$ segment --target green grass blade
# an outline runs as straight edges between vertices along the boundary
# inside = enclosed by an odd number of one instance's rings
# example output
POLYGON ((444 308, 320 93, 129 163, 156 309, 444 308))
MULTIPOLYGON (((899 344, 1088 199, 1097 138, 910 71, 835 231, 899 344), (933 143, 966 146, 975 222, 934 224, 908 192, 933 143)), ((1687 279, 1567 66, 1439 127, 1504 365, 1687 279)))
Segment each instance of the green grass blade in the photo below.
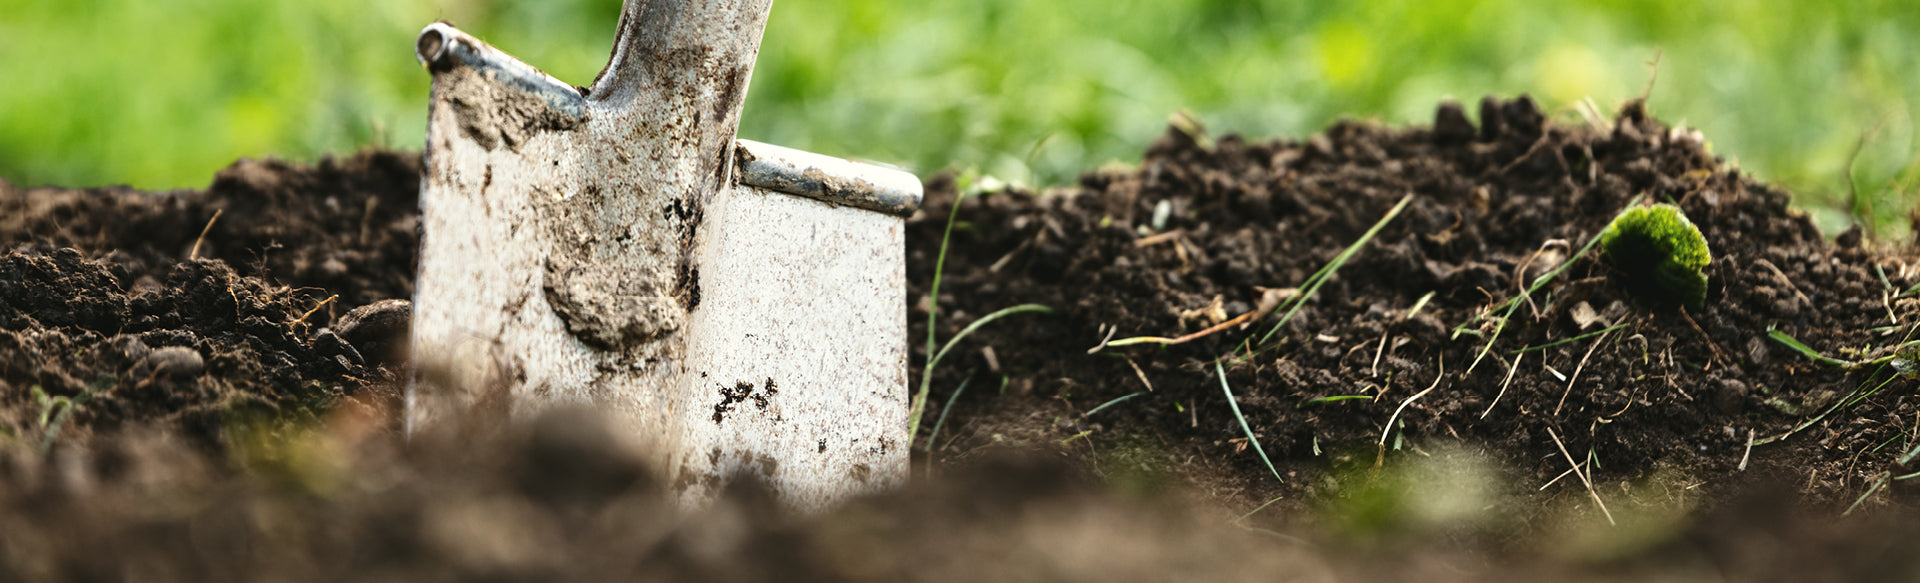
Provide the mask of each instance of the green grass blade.
POLYGON ((1850 369, 1857 368, 1857 363, 1828 357, 1821 354, 1807 345, 1799 341, 1786 333, 1770 326, 1768 333, 1770 338, 1812 360, 1821 364, 1843 369, 1850 369))
POLYGON ((1223 367, 1216 361, 1215 366, 1223 391, 1226 396, 1229 407, 1241 426, 1247 438, 1277 481, 1284 482, 1251 429, 1239 408, 1225 376, 1223 367))
POLYGON ((1514 313, 1520 305, 1519 297, 1508 302, 1506 311, 1503 315, 1491 334, 1487 336, 1487 341, 1468 368, 1466 373, 1471 373, 1480 361, 1488 354, 1514 313))
POLYGON ((954 404, 970 383, 973 377, 970 372, 947 401, 929 436, 929 440, 926 444, 925 451, 930 453, 954 404))
POLYGON ((1303 408, 1310 405, 1350 400, 1370 400, 1375 398, 1369 395, 1340 395, 1315 398, 1303 402, 1296 406, 1296 409, 1303 408))
POLYGON ((1095 414, 1111 406, 1145 394, 1145 391, 1140 391, 1113 399, 1094 408, 1086 412, 1084 416, 1090 417, 1095 414))
POLYGON ((1050 313, 1054 312, 1050 307, 1039 304, 1023 304, 996 311, 976 320, 948 341, 934 357, 930 362, 929 370, 938 362, 960 341, 987 324, 1004 317, 1029 312, 1050 313))
POLYGON ((925 402, 929 395, 932 375, 937 365, 956 344, 986 324, 1007 316, 1028 312, 1051 313, 1053 309, 1039 304, 1023 304, 996 311, 975 321, 953 337, 935 354, 928 361, 924 367, 921 387, 913 402, 910 413, 909 438, 908 445, 910 448, 915 437, 925 409, 925 402))
MULTIPOLYGON (((1562 262, 1556 268, 1537 278, 1520 294, 1457 326, 1453 333, 1456 338, 1469 326, 1483 320, 1494 312, 1506 308, 1501 320, 1489 337, 1486 344, 1466 370, 1470 374, 1490 350, 1516 310, 1518 306, 1534 293, 1558 277, 1584 257, 1598 244, 1605 229, 1600 232, 1593 234, 1580 250, 1562 262)), ((1622 210, 1615 215, 1615 221, 1638 205, 1643 196, 1635 196, 1622 210)))
MULTIPOLYGON (((1559 266, 1534 280, 1522 294, 1508 300, 1505 305, 1507 309, 1499 323, 1485 345, 1465 372, 1470 373, 1491 349, 1494 343, 1511 319, 1512 315, 1523 302, 1534 293, 1558 277, 1591 251, 1601 239, 1600 233, 1595 233, 1579 251, 1562 262, 1559 266)), ((1629 210, 1638 202, 1637 198, 1628 204, 1629 210)))
POLYGON ((1604 329, 1583 334, 1573 337, 1526 348, 1511 352, 1516 355, 1548 348, 1581 340, 1614 331, 1625 326, 1625 322, 1604 329))
POLYGON ((1882 473, 1859 498, 1857 498, 1840 516, 1848 516, 1860 506, 1866 500, 1882 488, 1888 483, 1890 474, 1882 473))
MULTIPOLYGON (((956 222, 961 203, 966 197, 965 188, 958 191, 943 232, 940 248, 937 254, 935 272, 930 286, 927 330, 926 353, 929 359, 923 369, 930 372, 933 367, 935 350, 937 343, 937 324, 939 291, 944 271, 944 264, 954 226, 956 222)), ((918 422, 925 405, 924 400, 928 394, 924 381, 922 389, 912 404, 909 447, 914 436, 913 430, 917 430, 918 422)))
POLYGON ((1301 293, 1289 301, 1291 305, 1278 322, 1259 340, 1258 344, 1264 344, 1286 324, 1301 308, 1304 304, 1315 296, 1319 288, 1354 255, 1369 242, 1411 202, 1413 195, 1409 194, 1404 197, 1358 239, 1347 247, 1330 262, 1314 274, 1304 283, 1301 293))

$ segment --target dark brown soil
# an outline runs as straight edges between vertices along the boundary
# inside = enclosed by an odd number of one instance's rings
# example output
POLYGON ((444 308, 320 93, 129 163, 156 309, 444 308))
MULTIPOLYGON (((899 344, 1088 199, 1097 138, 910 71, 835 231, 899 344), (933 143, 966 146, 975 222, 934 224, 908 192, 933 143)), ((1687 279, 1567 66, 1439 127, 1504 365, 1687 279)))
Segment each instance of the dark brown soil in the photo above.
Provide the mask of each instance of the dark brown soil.
MULTIPOLYGON (((1056 310, 986 324, 936 370, 917 470, 932 479, 819 517, 781 517, 748 485, 697 517, 673 518, 640 460, 575 411, 484 439, 394 436, 393 299, 411 295, 419 171, 416 155, 369 153, 309 166, 241 160, 203 191, 0 189, 0 428, 0 580, 518 579, 851 580, 1643 580, 1889 580, 1920 574, 1911 549, 1913 489, 1901 458, 1916 446, 1914 381, 1875 369, 1847 372, 1816 365, 1766 337, 1773 325, 1830 355, 1888 346, 1914 333, 1920 299, 1897 295, 1920 281, 1915 248, 1862 242, 1856 231, 1826 241, 1778 190, 1749 178, 1630 104, 1610 128, 1550 122, 1526 99, 1483 102, 1477 127, 1456 107, 1442 106, 1431 129, 1344 122, 1308 139, 1256 142, 1171 128, 1136 167, 1101 169, 1049 193, 991 192, 962 199, 937 305, 941 341, 998 308, 1038 302, 1056 310), (1713 247, 1708 307, 1691 315, 1647 299, 1596 255, 1570 257, 1636 197, 1680 205, 1713 247), (1265 288, 1298 287, 1408 195, 1411 202, 1264 345, 1278 315, 1178 345, 1103 346, 1103 338, 1187 335, 1256 307, 1265 288), (1517 311, 1486 358, 1467 371, 1494 328, 1475 318, 1565 260, 1572 264, 1517 311), (1223 361, 1224 378, 1259 445, 1246 439, 1212 363, 1247 347, 1255 356, 1223 361), (1591 471, 1592 489, 1565 473, 1572 458, 1591 471), (1616 324, 1614 332, 1516 354, 1616 324), (930 429, 963 382, 937 438, 930 429)), ((915 338, 924 338, 933 266, 959 187, 941 177, 908 232, 915 338)))
POLYGON ((352 394, 379 400, 394 398, 394 374, 381 367, 381 354, 365 354, 325 328, 352 307, 411 294, 412 260, 417 243, 417 156, 376 153, 304 168, 277 161, 243 160, 219 173, 208 190, 153 193, 117 188, 81 190, 19 189, 0 181, 0 240, 10 252, 0 258, 0 428, 22 440, 40 440, 44 407, 31 396, 35 386, 51 397, 91 395, 62 431, 67 439, 83 439, 92 430, 129 424, 172 424, 210 446, 222 446, 226 427, 252 415, 277 418, 321 415, 352 394), (152 353, 170 347, 188 348, 201 365, 177 370, 154 366, 152 353))
MULTIPOLYGON (((1735 170, 1630 104, 1611 128, 1546 123, 1529 99, 1482 102, 1478 131, 1451 107, 1440 109, 1438 130, 1346 121, 1306 140, 1217 140, 1171 130, 1150 147, 1140 168, 1089 173, 1077 187, 1037 196, 994 192, 964 200, 940 292, 942 338, 998 307, 1039 302, 1060 312, 994 323, 966 341, 971 356, 937 369, 933 402, 942 403, 971 370, 975 386, 1006 384, 1005 394, 975 389, 958 400, 936 460, 1009 438, 1055 444, 1089 430, 1081 453, 1144 439, 1164 459, 1228 460, 1229 492, 1252 504, 1275 497, 1304 504, 1345 490, 1321 477, 1375 464, 1384 458, 1428 455, 1438 447, 1482 450, 1519 484, 1543 484, 1570 468, 1553 436, 1580 459, 1594 458, 1596 488, 1641 482, 1659 473, 1711 493, 1766 475, 1795 480, 1808 500, 1845 506, 1890 472, 1907 474, 1896 460, 1914 447, 1913 379, 1895 379, 1878 393, 1783 441, 1747 449, 1747 443, 1786 433, 1862 385, 1879 386, 1891 373, 1849 373, 1815 365, 1766 337, 1774 326, 1823 351, 1889 346, 1914 331, 1920 299, 1889 297, 1920 282, 1914 248, 1873 249, 1852 232, 1830 244, 1780 191, 1735 170), (1520 308, 1484 361, 1467 371, 1494 328, 1483 322, 1457 338, 1452 332, 1577 251, 1636 197, 1680 205, 1713 249, 1708 307, 1696 315, 1640 297, 1595 254, 1582 257, 1520 308), (1411 205, 1345 265, 1255 358, 1229 361, 1225 375, 1245 418, 1286 481, 1274 481, 1230 410, 1212 361, 1264 336, 1274 320, 1163 349, 1154 344, 1093 350, 1105 337, 1182 336, 1213 323, 1180 316, 1221 300, 1225 315, 1239 315, 1259 303, 1260 288, 1299 286, 1409 194, 1411 205), (1516 351, 1605 329, 1606 321, 1581 327, 1572 314, 1581 303, 1622 328, 1610 334, 1529 352, 1505 385, 1516 351), (1162 229, 1148 227, 1158 205, 1171 207, 1162 229), (1092 416, 1094 407, 1140 392, 1092 416), (1348 394, 1372 398, 1314 402, 1348 394), (1144 246, 1149 233, 1172 233, 1144 246)), ((942 182, 910 232, 910 282, 928 282, 955 191, 942 182)))

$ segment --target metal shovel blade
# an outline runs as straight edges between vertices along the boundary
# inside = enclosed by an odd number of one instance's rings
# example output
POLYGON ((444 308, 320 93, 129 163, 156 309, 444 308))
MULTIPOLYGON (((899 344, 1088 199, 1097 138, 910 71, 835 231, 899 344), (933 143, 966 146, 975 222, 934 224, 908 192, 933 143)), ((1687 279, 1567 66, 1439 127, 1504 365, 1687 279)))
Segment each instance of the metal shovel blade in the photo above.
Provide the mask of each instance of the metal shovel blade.
POLYGON ((733 135, 767 9, 765 1, 653 1, 644 10, 626 5, 613 61, 590 88, 571 87, 443 23, 426 27, 415 49, 434 76, 422 203, 423 225, 413 331, 416 373, 406 399, 409 432, 453 424, 504 423, 562 404, 591 406, 614 416, 649 450, 685 502, 697 506, 736 474, 751 474, 768 483, 791 508, 820 509, 850 495, 896 486, 906 479, 907 372, 903 218, 920 204, 921 183, 905 172, 741 140, 733 135))

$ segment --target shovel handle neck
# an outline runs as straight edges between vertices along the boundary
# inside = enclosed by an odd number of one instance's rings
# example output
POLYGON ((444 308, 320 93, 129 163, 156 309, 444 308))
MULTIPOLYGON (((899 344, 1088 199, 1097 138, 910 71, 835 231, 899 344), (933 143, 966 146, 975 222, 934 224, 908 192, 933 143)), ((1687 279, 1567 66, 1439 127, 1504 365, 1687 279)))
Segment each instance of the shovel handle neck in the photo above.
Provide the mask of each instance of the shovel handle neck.
POLYGON ((507 88, 540 98, 553 110, 577 119, 585 119, 588 110, 585 98, 579 90, 446 23, 437 22, 424 27, 416 42, 416 58, 437 76, 457 68, 466 68, 492 78, 507 88))
POLYGON ((445 23, 433 23, 420 30, 420 37, 413 45, 413 55, 437 77, 454 69, 468 69, 497 81, 502 86, 539 98, 554 110, 579 120, 588 118, 588 103, 577 88, 515 58, 477 38, 445 23))
MULTIPOLYGON (((668 87, 725 86, 734 69, 750 70, 757 54, 772 0, 627 0, 623 6, 609 62, 588 87, 587 95, 597 100, 620 100, 641 97, 650 89, 657 91, 668 87)), ((714 87, 722 93, 744 93, 744 86, 735 88, 714 87)), ((737 114, 738 99, 730 99, 733 108, 737 114)))

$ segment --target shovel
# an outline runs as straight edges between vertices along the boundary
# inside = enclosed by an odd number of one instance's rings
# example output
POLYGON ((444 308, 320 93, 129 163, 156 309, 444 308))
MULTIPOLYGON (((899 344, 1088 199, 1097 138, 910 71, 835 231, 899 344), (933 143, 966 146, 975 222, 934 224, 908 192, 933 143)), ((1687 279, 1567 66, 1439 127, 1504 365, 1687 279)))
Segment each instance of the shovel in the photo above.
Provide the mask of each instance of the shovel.
POLYGON ((407 432, 459 419, 523 420, 555 406, 589 406, 609 414, 652 454, 685 506, 700 506, 730 479, 749 474, 770 486, 790 509, 818 510, 853 495, 898 486, 907 477, 907 353, 903 226, 923 197, 919 179, 902 171, 735 138, 736 129, 770 4, 767 0, 627 0, 609 65, 588 87, 572 87, 442 22, 429 25, 419 35, 415 53, 433 75, 422 200, 423 224, 412 332, 415 373, 406 395, 407 432))

